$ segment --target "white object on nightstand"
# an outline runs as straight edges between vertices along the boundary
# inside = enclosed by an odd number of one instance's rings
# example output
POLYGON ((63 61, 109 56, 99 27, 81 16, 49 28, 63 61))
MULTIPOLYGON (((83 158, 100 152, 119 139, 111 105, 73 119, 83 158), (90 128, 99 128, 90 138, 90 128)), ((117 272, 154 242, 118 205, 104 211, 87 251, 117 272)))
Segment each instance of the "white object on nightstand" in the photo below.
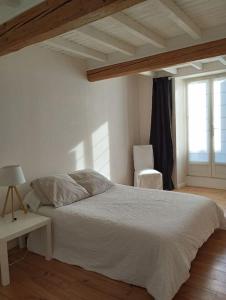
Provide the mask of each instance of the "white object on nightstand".
POLYGON ((11 215, 6 215, 4 219, 0 219, 0 255, 1 277, 1 282, 3 286, 9 285, 10 281, 9 271, 8 256, 7 242, 16 238, 20 238, 24 235, 33 231, 40 228, 45 227, 46 253, 45 257, 49 261, 52 257, 52 247, 51 224, 51 219, 47 217, 31 213, 24 214, 21 210, 15 212, 15 216, 17 217, 17 222, 11 222, 11 215))
POLYGON ((22 169, 20 165, 9 165, 11 166, 7 166, 0 168, 0 186, 8 186, 8 189, 6 195, 5 203, 3 207, 2 216, 3 218, 5 215, 8 201, 11 195, 11 205, 12 221, 16 221, 16 217, 14 215, 14 194, 16 195, 25 214, 26 212, 27 214, 27 210, 23 203, 22 199, 18 190, 16 186, 25 183, 25 178, 22 169))

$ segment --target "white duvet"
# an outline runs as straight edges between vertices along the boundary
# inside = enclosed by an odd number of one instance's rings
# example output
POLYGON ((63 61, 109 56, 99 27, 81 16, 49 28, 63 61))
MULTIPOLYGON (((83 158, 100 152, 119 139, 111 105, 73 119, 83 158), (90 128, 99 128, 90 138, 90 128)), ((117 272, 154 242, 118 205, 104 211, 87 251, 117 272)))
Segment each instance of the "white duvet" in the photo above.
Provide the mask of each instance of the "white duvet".
MULTIPOLYGON (((106 192, 61 208, 41 207, 38 213, 52 217, 53 223, 54 248, 53 257, 64 262, 80 266, 88 270, 92 270, 112 278, 143 287, 157 300, 169 300, 173 298, 182 284, 188 279, 191 262, 195 257, 199 247, 205 242, 215 229, 224 226, 223 211, 212 201, 204 197, 187 194, 135 188, 121 185, 116 185, 106 192)), ((31 251, 42 253, 40 235, 33 233, 29 239, 28 246, 31 251)))

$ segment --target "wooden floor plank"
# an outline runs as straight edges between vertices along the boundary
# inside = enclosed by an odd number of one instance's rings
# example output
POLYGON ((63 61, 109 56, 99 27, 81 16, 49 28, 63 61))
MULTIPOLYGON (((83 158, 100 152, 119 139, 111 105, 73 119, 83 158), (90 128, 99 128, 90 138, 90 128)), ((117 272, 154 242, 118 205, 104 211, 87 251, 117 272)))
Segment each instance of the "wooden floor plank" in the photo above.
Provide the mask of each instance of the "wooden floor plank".
POLYGON ((0 300, 9 300, 11 299, 6 296, 0 293, 0 300))
POLYGON ((220 293, 225 295, 225 300, 226 298, 226 285, 218 280, 212 279, 207 278, 209 277, 200 276, 194 273, 192 275, 185 284, 185 285, 191 287, 189 288, 194 288, 194 287, 198 288, 202 288, 207 290, 213 293, 220 293))
POLYGON ((226 216, 226 190, 215 189, 199 187, 191 187, 187 186, 179 189, 175 189, 175 191, 184 193, 188 193, 205 196, 213 200, 224 210, 226 216))
MULTIPOLYGON (((109 300, 120 299, 122 300, 126 298, 123 296, 122 289, 117 290, 113 290, 112 287, 107 284, 107 282, 102 282, 101 288, 98 288, 97 279, 94 280, 84 279, 81 280, 77 278, 77 272, 68 272, 71 276, 65 276, 66 272, 62 274, 61 272, 56 272, 49 269, 45 271, 43 268, 43 271, 39 272, 39 276, 36 275, 35 282, 38 286, 43 287, 47 290, 54 290, 54 292, 57 292, 57 295, 61 295, 61 299, 70 300, 72 296, 77 299, 79 296, 82 299, 105 300, 103 299, 109 300)), ((30 273, 32 269, 38 270, 39 269, 37 265, 31 264, 33 265, 26 265, 24 268, 25 272, 27 269, 30 273)), ((82 270, 80 270, 81 276, 82 278, 82 270)), ((66 270, 69 271, 69 268, 66 270)), ((92 276, 92 274, 89 275, 92 276)))
POLYGON ((195 264, 193 264, 191 272, 196 274, 201 277, 207 278, 211 280, 216 280, 220 282, 225 285, 226 285, 226 272, 221 271, 211 268, 211 266, 205 265, 198 262, 195 264))
POLYGON ((225 295, 220 293, 216 293, 205 289, 193 287, 191 288, 190 286, 184 285, 180 290, 174 299, 175 300, 225 300, 225 295))
MULTIPOLYGON (((87 289, 92 289, 104 294, 107 294, 116 298, 124 300, 128 298, 132 291, 132 286, 127 284, 122 284, 121 282, 104 277, 96 273, 82 270, 81 268, 58 262, 55 259, 49 262, 43 266, 40 261, 41 257, 36 255, 35 258, 28 256, 28 269, 33 267, 36 271, 36 275, 42 278, 44 273, 49 275, 47 279, 51 284, 51 280, 53 285, 56 284, 64 288, 66 283, 70 285, 83 285, 87 287, 87 289), (55 273, 54 271, 56 268, 59 272, 55 273)), ((25 265, 25 270, 27 267, 25 265)))

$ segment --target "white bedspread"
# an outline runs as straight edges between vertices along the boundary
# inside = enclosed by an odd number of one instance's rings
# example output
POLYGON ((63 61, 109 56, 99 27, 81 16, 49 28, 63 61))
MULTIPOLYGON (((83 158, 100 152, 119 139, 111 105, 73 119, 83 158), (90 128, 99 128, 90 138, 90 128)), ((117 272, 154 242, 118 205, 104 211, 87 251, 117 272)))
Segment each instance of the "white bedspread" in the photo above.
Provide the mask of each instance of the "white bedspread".
MULTIPOLYGON (((195 257, 199 247, 206 241, 216 228, 224 225, 223 211, 212 201, 204 197, 187 194, 135 188, 120 185, 116 185, 106 192, 61 208, 41 207, 39 213, 44 215, 51 216, 53 221, 54 243, 54 258, 64 262, 80 266, 86 269, 95 271, 111 278, 134 284, 146 288, 151 295, 157 300, 167 300, 172 299, 182 284, 188 279, 191 262, 195 257)), ((40 237, 37 233, 30 236, 28 244, 30 250, 35 252, 42 253, 40 237)))

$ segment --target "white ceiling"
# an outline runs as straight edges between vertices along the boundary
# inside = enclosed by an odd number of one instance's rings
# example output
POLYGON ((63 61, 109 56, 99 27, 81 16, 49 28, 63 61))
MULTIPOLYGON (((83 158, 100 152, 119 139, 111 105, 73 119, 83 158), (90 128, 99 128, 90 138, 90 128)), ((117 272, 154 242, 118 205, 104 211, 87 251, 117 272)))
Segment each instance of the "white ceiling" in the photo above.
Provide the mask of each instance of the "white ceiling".
MULTIPOLYGON (((214 57, 197 61, 186 63, 159 70, 156 70, 156 72, 154 72, 154 76, 159 77, 163 76, 182 77, 192 77, 210 74, 213 73, 225 73, 226 71, 226 56, 221 56, 217 57, 214 57)), ((153 73, 149 75, 153 75, 153 73)))
MULTIPOLYGON (((147 0, 121 12, 97 21, 42 43, 40 45, 65 54, 87 60, 87 69, 91 69, 160 53, 219 39, 226 37, 226 0, 147 0)), ((214 71, 218 70, 222 71, 226 70, 226 56, 184 64, 161 70, 155 70, 162 72, 178 76, 188 73, 202 73, 211 69, 214 71)), ((43 1, 41 0, 0 0, 0 24, 27 9, 43 1)))
MULTIPOLYGON (((121 12, 97 21, 42 43, 46 47, 52 50, 61 52, 68 55, 78 57, 86 60, 87 65, 87 69, 91 69, 126 61, 190 46, 226 37, 226 0, 147 0, 121 12)), ((175 75, 180 69, 188 67, 196 72, 201 71, 210 61, 203 61, 195 64, 180 65, 164 71, 175 75)), ((215 58, 216 65, 226 68, 225 56, 221 59, 215 58)))
POLYGON ((0 0, 0 24, 1 24, 11 19, 17 15, 21 13, 43 1, 44 0, 0 0))

